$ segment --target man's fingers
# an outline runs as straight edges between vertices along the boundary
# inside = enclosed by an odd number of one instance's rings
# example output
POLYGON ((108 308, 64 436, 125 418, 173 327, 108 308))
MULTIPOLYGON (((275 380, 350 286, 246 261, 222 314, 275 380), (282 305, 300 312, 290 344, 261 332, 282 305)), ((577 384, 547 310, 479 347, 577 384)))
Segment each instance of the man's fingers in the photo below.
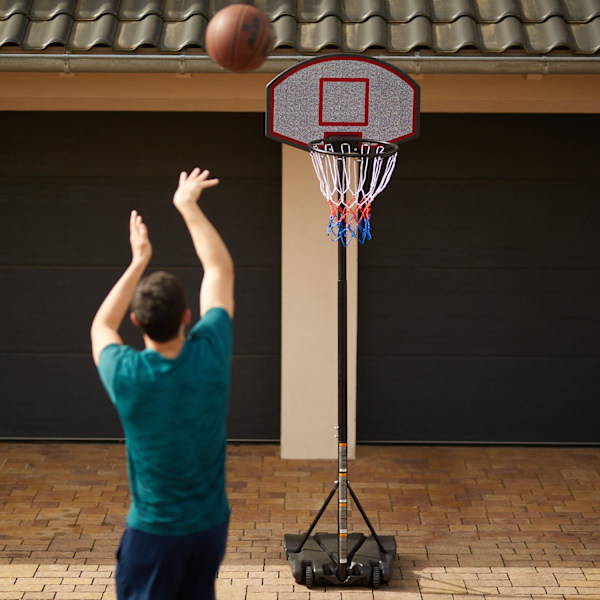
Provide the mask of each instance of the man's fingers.
POLYGON ((204 187, 213 187, 219 184, 219 180, 218 178, 214 178, 210 180, 206 180, 204 183, 204 187))

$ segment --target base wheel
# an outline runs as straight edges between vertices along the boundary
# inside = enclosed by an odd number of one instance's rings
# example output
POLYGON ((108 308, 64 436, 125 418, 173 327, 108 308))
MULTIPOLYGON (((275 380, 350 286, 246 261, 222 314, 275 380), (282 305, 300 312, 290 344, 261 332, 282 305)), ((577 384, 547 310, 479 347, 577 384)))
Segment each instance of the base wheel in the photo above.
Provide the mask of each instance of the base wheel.
POLYGON ((378 566, 374 566, 372 570, 372 584, 374 589, 378 589, 381 586, 382 576, 381 568, 378 566))
POLYGON ((312 566, 308 565, 307 565, 305 569, 305 584, 308 589, 312 589, 314 584, 314 577, 313 570, 312 566))

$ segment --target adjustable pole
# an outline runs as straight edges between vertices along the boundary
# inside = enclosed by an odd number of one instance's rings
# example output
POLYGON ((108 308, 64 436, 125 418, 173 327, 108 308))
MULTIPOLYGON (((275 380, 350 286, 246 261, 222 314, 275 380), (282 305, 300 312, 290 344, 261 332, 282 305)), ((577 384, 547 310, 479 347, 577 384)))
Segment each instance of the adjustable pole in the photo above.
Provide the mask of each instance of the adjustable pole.
MULTIPOLYGON (((346 580, 348 555, 347 502, 348 477, 347 466, 347 276, 345 239, 341 239, 338 243, 338 564, 338 579, 342 582, 346 580)), ((345 229, 345 221, 342 217, 340 226, 345 229)))

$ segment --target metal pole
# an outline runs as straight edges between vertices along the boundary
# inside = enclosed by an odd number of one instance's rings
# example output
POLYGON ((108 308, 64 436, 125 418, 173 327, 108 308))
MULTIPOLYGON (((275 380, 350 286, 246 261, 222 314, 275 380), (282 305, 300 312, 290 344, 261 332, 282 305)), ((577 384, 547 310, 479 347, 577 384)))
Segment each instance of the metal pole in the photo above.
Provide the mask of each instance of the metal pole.
MULTIPOLYGON (((345 232, 338 243, 338 428, 338 566, 338 578, 341 582, 345 581, 347 574, 348 538, 347 519, 347 489, 348 485, 347 460, 347 282, 345 232)), ((340 225, 344 230, 346 223, 342 215, 340 225)))

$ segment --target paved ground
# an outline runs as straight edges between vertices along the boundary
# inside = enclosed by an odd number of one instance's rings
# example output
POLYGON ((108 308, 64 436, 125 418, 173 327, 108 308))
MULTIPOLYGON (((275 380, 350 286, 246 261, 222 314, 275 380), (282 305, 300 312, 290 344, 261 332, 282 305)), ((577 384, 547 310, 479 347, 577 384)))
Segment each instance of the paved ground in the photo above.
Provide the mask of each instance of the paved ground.
MULTIPOLYGON (((228 479, 233 511, 228 551, 218 579, 218 600, 461 600, 465 599, 600 600, 600 448, 394 447, 359 447, 356 460, 350 462, 350 482, 379 535, 395 535, 398 552, 392 580, 378 590, 338 587, 308 589, 295 583, 282 552, 282 534, 304 531, 334 484, 336 461, 281 461, 278 446, 232 445, 229 450, 228 479)), ((24 444, 0 443, 0 600, 114 599, 114 554, 124 524, 128 498, 123 445, 117 444, 24 444)), ((319 530, 336 532, 335 503, 320 522, 319 530)), ((350 529, 365 530, 359 514, 351 511, 350 529)))

